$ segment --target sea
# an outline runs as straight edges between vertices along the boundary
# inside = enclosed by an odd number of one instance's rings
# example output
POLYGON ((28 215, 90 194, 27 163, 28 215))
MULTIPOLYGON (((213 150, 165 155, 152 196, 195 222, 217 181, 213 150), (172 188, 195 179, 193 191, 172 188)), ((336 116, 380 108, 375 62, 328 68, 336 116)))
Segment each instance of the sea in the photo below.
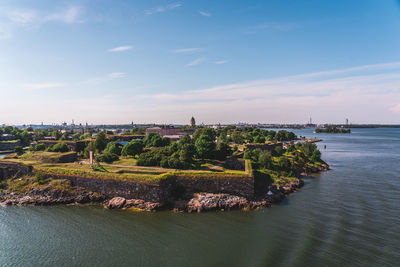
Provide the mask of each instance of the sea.
POLYGON ((240 211, 199 213, 175 213, 168 211, 153 213, 103 209, 99 206, 4 207, 0 207, 0 266, 400 266, 400 129, 378 128, 374 129, 352 129, 352 134, 315 134, 312 129, 295 130, 296 134, 308 137, 317 137, 323 139, 318 145, 326 162, 330 164, 332 170, 310 177, 306 177, 304 187, 273 207, 254 211, 240 211))

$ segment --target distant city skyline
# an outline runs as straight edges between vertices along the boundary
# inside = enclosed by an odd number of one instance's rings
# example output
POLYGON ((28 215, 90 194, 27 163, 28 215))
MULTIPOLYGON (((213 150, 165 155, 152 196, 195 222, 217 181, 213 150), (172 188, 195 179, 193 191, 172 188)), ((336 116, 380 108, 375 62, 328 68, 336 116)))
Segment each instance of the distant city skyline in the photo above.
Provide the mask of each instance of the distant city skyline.
POLYGON ((192 115, 198 124, 235 123, 239 122, 258 123, 307 123, 311 115, 314 123, 337 123, 376 124, 400 124, 400 1, 315 1, 113 1, 86 1, 69 3, 64 1, 6 1, 0 6, 0 124, 44 124, 68 122, 99 124, 126 124, 130 123, 189 124, 192 115))

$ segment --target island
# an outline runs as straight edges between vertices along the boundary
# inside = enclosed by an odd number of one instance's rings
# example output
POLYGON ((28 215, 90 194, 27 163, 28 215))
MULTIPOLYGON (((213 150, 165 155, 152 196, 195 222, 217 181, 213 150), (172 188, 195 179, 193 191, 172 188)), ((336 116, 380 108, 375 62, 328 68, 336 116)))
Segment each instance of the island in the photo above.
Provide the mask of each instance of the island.
POLYGON ((351 133, 351 129, 349 128, 339 127, 341 128, 334 126, 326 126, 328 127, 320 128, 316 128, 315 131, 317 133, 351 133))
POLYGON ((17 135, 16 143, 22 146, 14 146, 14 152, 0 160, 0 205, 41 205, 99 203, 110 209, 124 209, 136 211, 154 211, 166 209, 182 212, 198 212, 215 210, 256 209, 270 206, 281 201, 287 195, 303 186, 302 176, 330 169, 329 165, 321 159, 321 154, 313 140, 299 138, 292 132, 284 130, 275 131, 252 127, 239 127, 235 126, 217 127, 196 126, 193 117, 190 126, 177 127, 164 125, 145 128, 135 127, 128 131, 117 133, 98 128, 78 132, 55 129, 36 129, 0 128, 0 133, 17 135))

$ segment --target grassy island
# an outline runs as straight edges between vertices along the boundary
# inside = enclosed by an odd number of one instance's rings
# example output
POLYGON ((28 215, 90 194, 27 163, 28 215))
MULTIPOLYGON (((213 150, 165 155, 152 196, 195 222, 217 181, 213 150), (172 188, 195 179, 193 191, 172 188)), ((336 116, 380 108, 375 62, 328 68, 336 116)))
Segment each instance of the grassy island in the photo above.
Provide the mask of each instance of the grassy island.
MULTIPOLYGON (((197 127, 192 136, 184 135, 177 141, 173 141, 156 133, 150 133, 141 139, 133 139, 128 142, 119 142, 118 136, 100 132, 93 137, 85 135, 79 147, 73 144, 73 140, 63 140, 41 143, 39 139, 27 150, 17 151, 0 161, 0 165, 10 163, 32 167, 32 175, 26 174, 26 182, 16 181, 11 177, 3 177, 2 187, 12 190, 24 184, 31 190, 36 186, 43 189, 45 184, 53 187, 58 183, 53 180, 67 180, 71 183, 87 186, 91 189, 98 189, 107 195, 117 194, 137 195, 141 198, 158 201, 168 192, 178 199, 183 198, 190 192, 224 192, 249 198, 265 196, 271 186, 288 187, 299 182, 298 177, 302 174, 327 169, 327 165, 321 159, 321 154, 312 140, 299 139, 294 133, 283 130, 277 132, 251 127, 240 128, 234 127, 227 127, 215 129, 206 127, 197 127), (94 156, 93 164, 89 162, 89 156, 92 152, 94 156), (39 174, 41 183, 35 183, 39 174)), ((38 137, 47 133, 37 133, 38 137)), ((82 140, 78 135, 76 140, 82 140)))
POLYGON ((351 129, 349 128, 345 128, 341 127, 341 128, 330 126, 323 128, 316 128, 315 132, 318 133, 351 133, 351 129))

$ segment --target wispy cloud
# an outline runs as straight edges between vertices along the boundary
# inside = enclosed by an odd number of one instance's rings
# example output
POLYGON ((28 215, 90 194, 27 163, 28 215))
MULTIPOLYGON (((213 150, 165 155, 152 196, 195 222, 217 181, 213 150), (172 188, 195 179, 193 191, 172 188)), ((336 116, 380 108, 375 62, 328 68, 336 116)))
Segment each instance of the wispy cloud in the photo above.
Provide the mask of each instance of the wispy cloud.
POLYGON ((133 49, 133 46, 132 45, 129 45, 125 46, 121 46, 109 49, 108 51, 111 52, 121 52, 131 50, 133 49))
POLYGON ((22 88, 30 90, 41 89, 49 89, 62 87, 66 86, 62 83, 56 82, 40 82, 42 83, 38 83, 22 84, 21 86, 22 88))
POLYGON ((148 111, 153 113, 162 112, 166 117, 195 110, 206 120, 212 122, 222 121, 227 122, 247 121, 260 122, 297 122, 306 121, 310 113, 319 122, 341 122, 348 117, 354 122, 366 123, 399 121, 395 118, 400 112, 400 62, 360 66, 356 67, 277 78, 233 84, 229 84, 205 89, 180 92, 175 94, 165 93, 154 95, 148 95, 148 101, 153 104, 150 108, 156 110, 148 111), (217 109, 219 116, 215 116, 217 109))
POLYGON ((69 24, 81 23, 85 21, 82 18, 83 8, 76 6, 71 6, 57 12, 49 13, 43 12, 39 10, 35 9, 27 9, 5 10, 0 10, 0 16, 4 15, 3 16, 7 19, 1 21, 2 23, 0 26, 0 38, 10 38, 13 34, 13 32, 19 29, 30 28, 38 28, 42 26, 47 23, 54 22, 69 24))
POLYGON ((8 17, 11 21, 15 23, 23 26, 29 23, 31 23, 37 20, 38 18, 37 12, 33 10, 15 10, 8 13, 8 17))
POLYGON ((181 49, 177 49, 172 51, 174 53, 195 53, 199 52, 203 50, 202 48, 185 48, 181 49))
POLYGON ((271 22, 268 22, 261 24, 251 27, 244 29, 244 32, 247 34, 254 34, 259 32, 278 31, 290 31, 295 29, 299 27, 299 25, 295 23, 279 23, 271 22))
POLYGON ((218 60, 220 61, 215 61, 214 64, 218 64, 219 65, 228 63, 228 61, 226 60, 218 60))
POLYGON ((183 4, 179 2, 175 2, 177 3, 172 3, 168 5, 156 7, 151 9, 146 10, 145 13, 145 14, 149 15, 157 13, 161 13, 166 11, 175 9, 181 7, 183 4))
POLYGON ((111 79, 117 79, 126 77, 126 73, 124 72, 115 72, 111 73, 107 76, 111 79))
POLYGON ((206 60, 203 58, 198 58, 190 62, 186 65, 188 67, 198 65, 204 62, 206 60))
POLYGON ((113 72, 102 76, 94 77, 90 78, 83 83, 95 85, 123 78, 127 76, 127 73, 123 72, 113 72))
POLYGON ((199 11, 199 14, 203 16, 210 17, 212 14, 208 12, 203 11, 199 11))
POLYGON ((53 13, 46 16, 42 19, 46 22, 47 21, 51 21, 67 23, 68 24, 79 23, 84 22, 80 19, 80 15, 82 11, 83 10, 79 7, 70 7, 60 12, 53 13))

